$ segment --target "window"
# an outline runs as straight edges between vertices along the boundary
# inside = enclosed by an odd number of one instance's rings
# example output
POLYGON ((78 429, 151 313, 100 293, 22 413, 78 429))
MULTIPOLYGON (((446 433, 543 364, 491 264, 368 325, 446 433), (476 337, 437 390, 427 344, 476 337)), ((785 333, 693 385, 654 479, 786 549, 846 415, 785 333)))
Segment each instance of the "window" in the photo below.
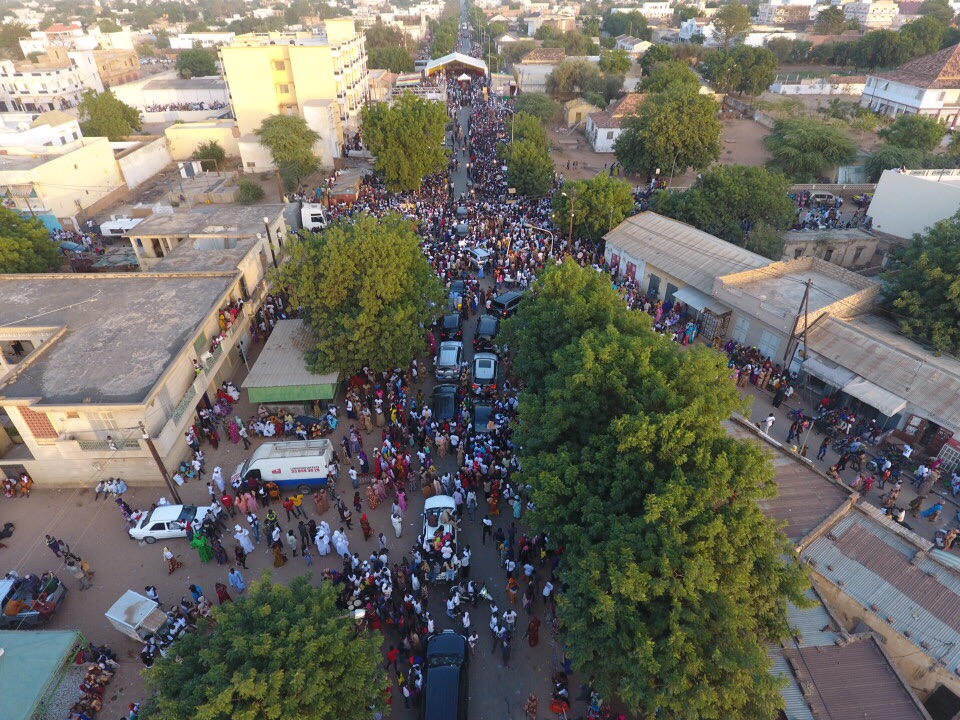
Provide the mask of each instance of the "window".
POLYGON ((283 61, 275 61, 273 62, 274 70, 279 71, 285 71, 286 67, 285 66, 285 62, 283 61))
POLYGON ((805 249, 805 247, 801 247, 794 250, 794 259, 798 259, 802 257, 804 253, 805 249))
POLYGON ((937 100, 941 102, 945 99, 945 95, 946 95, 945 91, 942 91, 938 93, 938 95, 937 100))
POLYGON ((855 263, 860 259, 866 247, 857 247, 852 262, 855 263))
POLYGON ((889 82, 885 83, 882 89, 885 90, 889 89, 889 82))
POLYGON ((830 262, 834 249, 832 248, 828 248, 825 252, 823 259, 827 262, 830 262))
POLYGON ((614 135, 614 130, 613 132, 612 130, 607 132, 607 139, 613 139, 614 135))
POLYGON ((279 84, 278 87, 278 91, 282 94, 289 94, 289 85, 287 84, 279 84))
POLYGON ((738 315, 735 322, 732 335, 733 339, 740 343, 744 343, 749 332, 750 324, 749 319, 741 315, 738 315))

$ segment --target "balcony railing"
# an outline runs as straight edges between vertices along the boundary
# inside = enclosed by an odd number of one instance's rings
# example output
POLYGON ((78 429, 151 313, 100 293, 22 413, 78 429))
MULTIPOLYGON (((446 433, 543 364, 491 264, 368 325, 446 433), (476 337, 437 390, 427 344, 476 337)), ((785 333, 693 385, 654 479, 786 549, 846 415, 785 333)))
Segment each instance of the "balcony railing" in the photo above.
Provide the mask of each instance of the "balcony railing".
POLYGON ((188 410, 192 409, 193 405, 192 404, 198 393, 195 385, 191 385, 178 405, 174 410, 172 414, 172 417, 175 423, 179 423, 188 410))
POLYGON ((79 440, 77 443, 81 450, 88 451, 102 452, 140 450, 140 444, 138 440, 131 439, 125 440, 113 440, 115 448, 111 448, 108 441, 79 440))

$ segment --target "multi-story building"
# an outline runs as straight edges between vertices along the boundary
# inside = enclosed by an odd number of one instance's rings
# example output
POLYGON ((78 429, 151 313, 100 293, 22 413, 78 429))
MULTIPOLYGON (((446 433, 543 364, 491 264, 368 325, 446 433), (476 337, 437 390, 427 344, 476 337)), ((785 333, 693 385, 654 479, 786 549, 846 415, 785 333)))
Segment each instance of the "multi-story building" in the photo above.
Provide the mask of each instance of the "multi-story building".
POLYGON ((845 19, 850 20, 856 20, 864 30, 870 30, 888 28, 893 24, 899 12, 899 4, 892 2, 874 2, 868 0, 861 2, 851 2, 843 5, 845 19))
POLYGON ((867 76, 865 87, 859 105, 892 117, 905 113, 926 115, 937 119, 951 128, 955 128, 960 118, 960 45, 955 45, 935 53, 913 60, 892 71, 867 76))
POLYGON ((72 63, 55 62, 37 63, 25 62, 17 63, 7 60, 0 60, 0 112, 43 112, 51 110, 61 110, 74 107, 80 102, 83 92, 87 89, 80 69, 72 63))
POLYGON ((25 148, 33 152, 46 152, 49 147, 66 145, 79 139, 82 135, 77 118, 62 111, 50 111, 39 115, 31 113, 10 113, 0 114, 0 148, 25 148))
POLYGON ((198 44, 204 48, 211 48, 233 44, 236 39, 236 34, 232 32, 200 32, 198 33, 181 33, 174 37, 170 37, 170 47, 177 50, 190 49, 194 48, 198 44))
POLYGON ((90 487, 103 477, 122 477, 132 485, 164 486, 161 465, 168 478, 191 453, 185 441, 186 429, 197 421, 197 408, 210 407, 222 382, 231 377, 242 360, 237 347, 249 348, 251 320, 265 297, 265 273, 272 264, 273 247, 263 233, 263 215, 271 226, 280 220, 283 207, 276 205, 243 209, 170 253, 152 272, 108 274, 0 275, 0 303, 5 308, 0 337, 0 409, 9 417, 21 441, 0 458, 0 472, 11 476, 25 471, 48 487, 90 487), (231 312, 242 301, 242 310, 231 312))
POLYGON ((757 23, 763 25, 777 26, 788 25, 806 25, 809 21, 814 4, 808 0, 797 2, 793 0, 770 0, 772 2, 760 3, 757 15, 757 23))
MULTIPOLYGON (((326 20, 319 32, 254 33, 238 36, 234 44, 220 48, 220 55, 241 140, 241 153, 245 167, 253 169, 269 167, 271 161, 268 152, 257 143, 254 132, 268 116, 278 114, 298 114, 311 122, 311 117, 323 121, 322 126, 310 126, 339 151, 345 131, 358 127, 360 110, 368 97, 367 58, 364 35, 358 32, 351 18, 326 20), (328 111, 310 113, 307 109, 327 102, 334 108, 332 125, 328 111)), ((324 165, 333 163, 327 147, 317 147, 324 165)))

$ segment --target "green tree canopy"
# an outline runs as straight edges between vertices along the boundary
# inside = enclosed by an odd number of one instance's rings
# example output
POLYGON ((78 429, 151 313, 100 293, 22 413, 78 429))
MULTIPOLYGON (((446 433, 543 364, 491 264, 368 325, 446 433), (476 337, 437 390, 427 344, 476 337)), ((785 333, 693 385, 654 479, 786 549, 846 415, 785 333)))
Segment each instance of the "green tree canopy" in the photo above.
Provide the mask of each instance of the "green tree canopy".
POLYGON ((713 17, 713 25, 716 30, 718 38, 724 49, 728 49, 733 41, 749 29, 751 22, 750 11, 746 5, 735 2, 723 5, 719 8, 713 17))
POLYGON ((31 30, 25 25, 18 22, 0 24, 0 55, 6 59, 17 60, 22 60, 24 57, 19 41, 20 38, 29 36, 31 30))
POLYGON ((537 44, 531 40, 519 40, 515 42, 508 43, 503 46, 502 53, 504 59, 511 64, 518 62, 522 57, 537 47, 537 44))
POLYGON ((296 718, 315 720, 355 716, 358 708, 385 708, 384 688, 390 684, 382 664, 379 634, 357 636, 353 620, 336 607, 336 588, 326 582, 315 588, 307 576, 296 577, 288 586, 273 584, 267 576, 252 583, 246 595, 214 608, 215 623, 202 622, 198 632, 188 633, 174 643, 166 657, 158 659, 147 677, 148 691, 154 694, 142 705, 141 720, 234 720, 238 718, 296 718))
POLYGON ((274 163, 281 173, 292 181, 287 184, 296 187, 302 178, 315 171, 319 164, 319 159, 312 148, 321 137, 308 126, 301 116, 276 114, 268 116, 255 131, 260 143, 270 150, 274 163))
POLYGON ((351 373, 365 365, 378 369, 401 367, 423 350, 427 328, 431 325, 444 296, 443 288, 419 247, 420 238, 411 222, 396 214, 389 214, 381 219, 362 214, 356 221, 336 223, 318 234, 292 246, 291 261, 283 264, 278 272, 278 283, 292 288, 294 303, 303 306, 305 320, 315 333, 316 345, 307 355, 307 364, 313 371, 351 373))
POLYGON ((585 60, 573 60, 567 59, 553 69, 546 79, 546 91, 551 95, 563 97, 568 97, 592 91, 600 91, 602 80, 600 71, 597 65, 585 60))
POLYGON ((678 87, 687 88, 698 93, 701 86, 700 79, 687 62, 675 60, 668 60, 656 64, 648 76, 644 77, 636 89, 640 92, 654 93, 663 92, 671 88, 678 87))
POLYGON ((929 344, 937 351, 960 355, 960 212, 949 219, 938 222, 922 235, 915 235, 912 242, 897 252, 894 265, 881 276, 883 305, 896 314, 896 319, 902 331, 909 336, 929 344))
POLYGON ((514 140, 531 140, 540 145, 545 147, 549 146, 548 138, 541 120, 536 116, 523 112, 516 112, 510 121, 509 128, 514 140))
POLYGON ((656 65, 662 62, 668 61, 674 59, 674 51, 671 46, 663 44, 653 45, 639 60, 641 71, 644 76, 650 75, 656 65))
POLYGON ((884 170, 904 167, 912 169, 921 167, 923 163, 924 153, 916 148, 903 147, 889 143, 884 143, 873 150, 864 163, 869 182, 878 182, 884 170))
POLYGON ((393 104, 381 103, 365 106, 362 111, 362 120, 366 144, 376 157, 375 168, 383 175, 390 191, 413 190, 420 188, 424 177, 441 172, 447 168, 448 156, 444 144, 448 119, 445 105, 437 101, 429 101, 410 93, 404 93, 393 104))
POLYGON ((658 168, 671 177, 685 172, 687 168, 703 169, 720 157, 721 148, 720 137, 722 126, 717 116, 719 108, 715 100, 688 88, 680 87, 652 95, 642 104, 637 115, 625 118, 625 131, 617 138, 614 148, 617 159, 628 173, 645 173, 658 168))
POLYGON ((912 36, 916 41, 918 46, 916 52, 920 54, 931 54, 940 50, 941 48, 946 28, 945 24, 935 17, 928 15, 907 23, 900 29, 900 33, 912 36))
POLYGON ((808 60, 812 46, 810 42, 802 40, 774 37, 766 43, 766 48, 773 52, 777 59, 781 63, 792 63, 796 64, 804 62, 808 60))
POLYGON ((629 70, 633 63, 627 51, 622 49, 611 49, 609 50, 601 50, 598 66, 602 73, 611 73, 615 75, 625 75, 629 70))
POLYGON ((265 192, 260 184, 253 180, 248 178, 242 178, 238 184, 238 189, 237 202, 246 205, 253 205, 263 200, 265 196, 265 192))
MULTIPOLYGON (((790 183, 782 174, 759 167, 739 165, 720 165, 712 168, 701 175, 690 190, 683 192, 662 192, 655 195, 652 208, 657 212, 682 221, 730 242, 746 248, 751 238, 745 229, 763 224, 780 231, 790 228, 796 219, 795 205, 789 197, 790 183)), ((773 259, 781 259, 782 243, 772 243, 764 254, 773 259)))
POLYGON ((626 12, 614 12, 610 9, 603 17, 603 29, 612 37, 626 34, 644 40, 650 40, 651 34, 647 20, 643 13, 637 10, 626 12))
POLYGON ((457 17, 448 17, 436 24, 434 30, 433 45, 431 55, 432 58, 438 58, 453 52, 459 35, 459 23, 457 17))
POLYGON ((387 25, 378 17, 375 23, 364 31, 365 37, 365 45, 368 51, 375 49, 395 48, 397 47, 409 49, 409 42, 410 38, 400 29, 396 27, 387 25))
POLYGON ((80 124, 84 135, 90 137, 106 137, 112 141, 118 141, 141 130, 142 124, 139 111, 120 100, 109 89, 101 94, 89 89, 83 95, 78 108, 80 124))
POLYGON ((554 221, 560 229, 568 228, 572 201, 574 220, 574 235, 579 238, 587 238, 596 241, 630 214, 635 204, 631 185, 627 182, 610 176, 606 173, 600 173, 591 179, 566 182, 560 190, 554 194, 552 203, 554 221))
POLYGON ((0 207, 0 274, 19 273, 40 273, 55 270, 59 265, 61 255, 57 246, 51 239, 49 231, 38 219, 25 219, 16 212, 5 207, 0 207))
POLYGON ((560 48, 564 49, 566 55, 574 56, 597 55, 599 48, 591 38, 576 30, 562 31, 552 27, 544 25, 539 28, 534 35, 534 39, 541 40, 541 47, 560 48))
POLYGON ((945 26, 951 23, 955 14, 947 0, 924 0, 918 11, 920 15, 932 17, 945 26))
POLYGON ((177 59, 176 68, 181 78, 199 77, 217 75, 216 57, 211 51, 201 48, 180 51, 177 59))
POLYGON ((879 131, 878 135, 889 143, 905 148, 913 148, 925 153, 930 152, 940 144, 947 131, 945 125, 939 122, 935 118, 913 114, 902 114, 891 125, 879 131))
POLYGON ((552 187, 555 171, 554 164, 548 146, 534 139, 520 139, 503 148, 502 155, 507 163, 507 182, 509 187, 515 188, 518 194, 536 197, 547 195, 552 187))
POLYGON ((702 71, 704 75, 717 91, 725 93, 734 92, 754 96, 759 95, 768 89, 775 79, 778 61, 776 55, 768 48, 757 48, 740 45, 730 50, 719 50, 709 56, 703 65, 702 71))
POLYGON ((406 73, 414 71, 415 63, 412 53, 401 46, 368 49, 368 68, 386 69, 394 73, 406 73))
POLYGON ((816 33, 823 35, 839 35, 843 33, 847 25, 844 11, 842 7, 838 6, 829 6, 821 10, 817 15, 814 26, 816 33))
POLYGON ((650 718, 659 713, 682 720, 733 718, 767 720, 784 704, 764 644, 789 635, 785 612, 787 599, 803 605, 806 580, 785 538, 763 515, 757 501, 775 494, 772 466, 757 444, 730 439, 722 423, 745 405, 729 378, 725 357, 702 347, 685 352, 650 329, 649 316, 629 311, 607 279, 570 261, 544 272, 515 318, 507 322, 504 332, 517 349, 515 367, 525 385, 517 437, 523 465, 517 480, 532 487, 536 509, 529 522, 564 550, 559 570, 565 592, 558 597, 564 639, 574 665, 590 672, 601 694, 618 697, 631 713, 650 718))
POLYGON ((561 105, 547 95, 543 93, 530 92, 522 94, 514 100, 514 107, 516 111, 535 116, 545 123, 555 119, 559 114, 561 110, 561 105))
POLYGON ((109 18, 101 18, 97 24, 102 33, 111 33, 122 32, 122 27, 113 20, 109 18))
POLYGON ((764 144, 773 156, 766 166, 784 174, 795 182, 808 182, 815 181, 837 167, 853 160, 857 154, 856 144, 844 131, 834 126, 815 119, 799 117, 776 120, 772 133, 764 139, 764 144))

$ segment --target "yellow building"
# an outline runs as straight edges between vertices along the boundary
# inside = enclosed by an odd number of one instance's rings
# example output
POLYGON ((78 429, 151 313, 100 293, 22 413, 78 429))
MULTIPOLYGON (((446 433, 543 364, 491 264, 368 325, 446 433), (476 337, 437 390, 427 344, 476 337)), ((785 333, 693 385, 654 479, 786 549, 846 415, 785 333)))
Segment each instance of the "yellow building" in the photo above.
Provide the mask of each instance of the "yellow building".
POLYGON ((118 198, 127 188, 108 138, 81 138, 63 145, 45 148, 45 153, 29 152, 19 148, 8 148, 6 154, 0 156, 0 196, 5 206, 18 211, 23 215, 38 217, 51 227, 77 228, 82 221, 118 198))
POLYGON ((360 110, 368 96, 367 58, 364 35, 357 30, 351 18, 325 20, 319 33, 301 32, 253 33, 237 36, 235 43, 220 48, 220 56, 241 138, 240 147, 246 168, 259 169, 269 162, 269 153, 255 151, 254 132, 268 116, 278 114, 296 114, 318 123, 323 119, 322 127, 310 126, 321 135, 323 146, 317 149, 324 163, 332 163, 342 145, 344 129, 357 127, 360 110), (311 113, 306 109, 317 104, 320 100, 335 105, 335 113, 311 113))

